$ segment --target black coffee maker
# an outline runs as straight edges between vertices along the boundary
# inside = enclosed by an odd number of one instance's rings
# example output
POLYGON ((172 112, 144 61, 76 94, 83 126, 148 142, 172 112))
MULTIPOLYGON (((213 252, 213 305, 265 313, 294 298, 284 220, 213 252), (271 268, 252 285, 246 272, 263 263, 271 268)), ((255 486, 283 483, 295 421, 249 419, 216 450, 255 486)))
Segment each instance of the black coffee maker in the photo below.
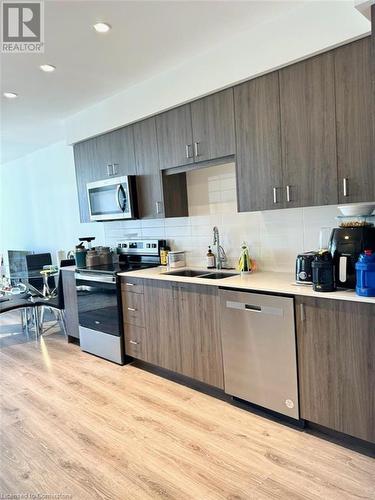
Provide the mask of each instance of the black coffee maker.
POLYGON ((356 284, 356 277, 355 264, 358 259, 360 254, 367 249, 375 251, 375 227, 370 225, 365 226, 349 227, 344 227, 334 228, 332 231, 329 244, 329 250, 332 256, 335 269, 335 279, 337 287, 354 289, 356 284))

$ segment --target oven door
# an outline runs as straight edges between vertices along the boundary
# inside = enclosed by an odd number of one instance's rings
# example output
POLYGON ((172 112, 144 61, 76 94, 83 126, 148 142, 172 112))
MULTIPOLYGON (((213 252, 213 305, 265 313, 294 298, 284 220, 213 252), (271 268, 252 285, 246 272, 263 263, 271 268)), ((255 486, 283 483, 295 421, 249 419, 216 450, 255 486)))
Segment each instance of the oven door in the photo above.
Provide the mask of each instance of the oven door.
POLYGON ((120 331, 117 294, 117 287, 115 282, 96 281, 76 278, 79 326, 81 326, 105 333, 109 335, 120 336, 120 331))
POLYGON ((81 279, 77 278, 76 281, 80 342, 81 349, 84 351, 114 362, 120 364, 124 364, 124 350, 122 334, 119 317, 117 284, 113 282, 109 282, 105 280, 101 281, 93 279, 81 279))
POLYGON ((133 203, 131 186, 132 180, 127 176, 108 179, 87 184, 87 192, 90 215, 90 220, 95 221, 122 219, 130 219, 134 217, 133 203))

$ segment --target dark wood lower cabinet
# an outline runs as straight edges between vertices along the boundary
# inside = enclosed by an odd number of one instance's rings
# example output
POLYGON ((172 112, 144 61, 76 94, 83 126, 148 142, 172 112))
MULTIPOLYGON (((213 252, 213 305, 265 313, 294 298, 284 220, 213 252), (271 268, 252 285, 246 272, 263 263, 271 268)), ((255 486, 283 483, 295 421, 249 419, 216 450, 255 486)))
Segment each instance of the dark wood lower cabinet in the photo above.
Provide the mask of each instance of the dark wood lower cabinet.
POLYGON ((375 305, 336 300, 307 298, 296 297, 296 307, 300 400, 302 418, 340 432, 371 442, 375 443, 375 305))
POLYGON ((218 322, 218 293, 217 288, 191 284, 183 285, 166 281, 150 280, 144 280, 144 295, 140 295, 126 288, 125 280, 122 285, 122 297, 124 317, 125 345, 127 354, 139 359, 203 382, 219 388, 224 388, 220 330, 218 322), (144 329, 142 325, 142 318, 144 318, 144 329))
POLYGON ((181 372, 185 375, 219 388, 224 388, 221 340, 219 322, 219 312, 218 291, 217 287, 187 284, 178 286, 179 331, 181 351, 181 372))
POLYGON ((79 329, 78 306, 77 298, 76 283, 75 272, 71 270, 66 270, 62 269, 61 272, 62 276, 63 292, 64 299, 65 321, 67 333, 69 337, 73 337, 79 340, 79 329))

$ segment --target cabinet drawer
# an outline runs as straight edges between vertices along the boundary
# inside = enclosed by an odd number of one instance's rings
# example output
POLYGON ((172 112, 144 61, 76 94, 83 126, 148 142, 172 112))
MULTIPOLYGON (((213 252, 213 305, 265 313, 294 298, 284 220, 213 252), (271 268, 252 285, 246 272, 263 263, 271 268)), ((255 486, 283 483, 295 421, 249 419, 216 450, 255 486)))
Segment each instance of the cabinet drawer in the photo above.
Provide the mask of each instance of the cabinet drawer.
POLYGON ((127 355, 132 356, 143 361, 147 361, 146 347, 146 332, 145 328, 139 327, 132 325, 126 324, 124 325, 125 341, 125 351, 127 355))
POLYGON ((144 293, 144 289, 143 280, 134 278, 130 278, 126 277, 121 279, 121 288, 123 292, 128 292, 142 294, 144 293))
POLYGON ((136 293, 123 292, 122 295, 123 310, 124 322, 133 325, 141 327, 145 327, 144 314, 144 298, 142 294, 136 293))

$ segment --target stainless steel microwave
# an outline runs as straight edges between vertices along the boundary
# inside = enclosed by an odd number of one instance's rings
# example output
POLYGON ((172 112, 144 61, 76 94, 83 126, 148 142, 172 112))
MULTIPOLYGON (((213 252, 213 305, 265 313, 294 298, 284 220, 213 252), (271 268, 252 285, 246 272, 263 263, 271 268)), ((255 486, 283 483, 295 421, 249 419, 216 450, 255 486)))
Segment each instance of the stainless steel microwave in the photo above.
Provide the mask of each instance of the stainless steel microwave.
POLYGON ((137 217, 136 191, 135 180, 135 176, 123 176, 119 177, 93 182, 87 184, 87 191, 90 219, 92 221, 99 221, 125 219, 132 219, 137 217))

